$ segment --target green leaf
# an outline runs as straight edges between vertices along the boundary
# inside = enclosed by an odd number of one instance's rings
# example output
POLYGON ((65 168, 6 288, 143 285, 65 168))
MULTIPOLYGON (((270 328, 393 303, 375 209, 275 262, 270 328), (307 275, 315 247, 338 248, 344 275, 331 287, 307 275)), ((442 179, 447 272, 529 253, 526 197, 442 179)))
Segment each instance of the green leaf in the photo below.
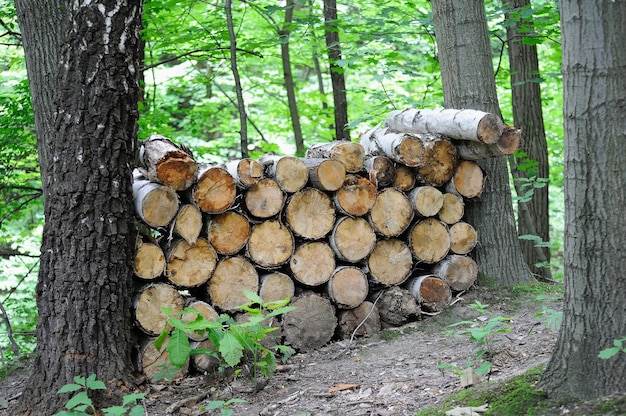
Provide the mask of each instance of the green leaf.
POLYGON ((96 374, 92 374, 87 378, 86 383, 87 388, 91 389, 92 390, 106 390, 106 386, 105 386, 104 382, 101 381, 96 379, 96 374))
POLYGON ((67 384, 63 386, 57 391, 57 394, 72 392, 80 390, 84 388, 85 387, 77 384, 67 384))
POLYGON ((598 355, 598 357, 602 359, 609 359, 611 358, 621 351, 621 349, 617 347, 612 347, 602 350, 598 355))
POLYGON ((222 356, 226 362, 230 366, 235 366, 240 363, 243 356, 243 351, 244 349, 233 334, 228 332, 223 337, 219 344, 219 351, 222 356))
POLYGON ((135 405, 129 412, 129 416, 144 416, 145 414, 145 412, 143 406, 139 405, 135 405))
POLYGON ((208 410, 212 410, 217 409, 222 407, 227 403, 224 401, 219 400, 215 400, 210 402, 204 407, 208 410))
POLYGON ((169 335, 169 330, 165 329, 164 329, 159 336, 155 339, 154 343, 155 347, 160 352, 162 348, 169 335))
POLYGON ((126 408, 122 406, 114 406, 102 409, 104 415, 111 416, 121 416, 126 414, 126 408))
POLYGON ((188 338, 184 331, 176 327, 172 332, 169 343, 167 349, 169 356, 170 362, 175 366, 180 368, 186 364, 189 358, 191 349, 188 338))
POLYGON ((81 391, 68 400, 65 406, 68 409, 76 409, 80 410, 79 406, 83 405, 85 406, 82 410, 86 409, 87 406, 92 406, 92 402, 88 395, 86 391, 81 391))
POLYGON ((475 374, 476 373, 480 375, 486 375, 489 373, 492 366, 492 363, 488 361, 484 361, 479 368, 475 370, 475 374))
POLYGON ((123 405, 134 404, 139 400, 145 399, 146 393, 135 393, 133 394, 128 394, 123 396, 123 405))

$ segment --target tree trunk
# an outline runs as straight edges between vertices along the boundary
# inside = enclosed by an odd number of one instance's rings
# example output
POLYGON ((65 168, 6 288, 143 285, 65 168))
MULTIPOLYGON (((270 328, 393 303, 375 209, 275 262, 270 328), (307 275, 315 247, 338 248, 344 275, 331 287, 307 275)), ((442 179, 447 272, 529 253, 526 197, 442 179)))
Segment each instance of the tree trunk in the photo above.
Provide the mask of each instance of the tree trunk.
MULTIPOLYGON (((56 106, 37 113, 40 145, 49 145, 42 153, 45 217, 38 284, 36 289, 38 309, 37 342, 31 378, 14 413, 22 415, 50 414, 60 410, 67 397, 55 393, 62 386, 73 381, 74 376, 94 374, 116 392, 121 384, 132 386, 131 288, 136 237, 131 180, 135 157, 139 91, 141 1, 108 1, 97 4, 49 2, 51 7, 43 15, 40 2, 19 2, 18 10, 31 72, 37 72, 46 79, 33 79, 35 101, 44 98, 43 105, 51 104, 45 98, 56 94, 56 106), (42 53, 37 44, 42 38, 42 47, 48 46, 55 50, 42 53), (60 34, 57 28, 68 29, 69 33, 60 34), (61 39, 64 46, 59 54, 58 43, 61 39), (42 118, 54 120, 53 124, 42 122, 42 118), (59 55, 60 60, 47 61, 59 55)), ((98 407, 116 400, 103 392, 93 397, 98 407)))
MULTIPOLYGON (((549 173, 547 145, 542 112, 540 77, 536 45, 523 43, 523 36, 533 36, 533 20, 513 18, 510 12, 505 15, 511 24, 507 25, 508 51, 510 67, 513 115, 514 124, 524 132, 524 142, 521 148, 536 169, 517 170, 518 160, 511 158, 511 172, 514 178, 525 178, 530 175, 547 180, 549 173)), ((534 188, 531 201, 518 201, 518 212, 528 210, 528 215, 518 215, 518 235, 538 235, 544 243, 550 241, 549 233, 548 206, 549 184, 541 188, 534 188)), ((537 247, 533 241, 522 240, 520 244, 525 259, 532 272, 545 279, 551 280, 551 269, 546 265, 550 260, 550 247, 537 247), (534 265, 539 263, 545 264, 541 268, 534 265)), ((530 0, 504 0, 503 4, 514 13, 530 8, 530 0)))
MULTIPOLYGON (((449 108, 472 108, 501 116, 497 98, 484 6, 483 1, 474 1, 432 0, 432 4, 436 38, 439 51, 445 106, 449 108)), ((515 226, 509 180, 505 158, 495 158, 483 160, 479 164, 485 170, 488 178, 481 198, 466 205, 466 220, 481 231, 481 244, 474 253, 479 267, 479 276, 496 281, 502 285, 511 285, 530 282, 533 278, 522 256, 515 226)))
POLYGON ((336 0, 323 0, 324 10, 325 36, 328 51, 329 63, 334 105, 334 110, 335 140, 350 140, 350 131, 348 128, 348 104, 345 84, 344 69, 337 64, 341 59, 341 52, 338 25, 337 24, 337 7, 336 0))
POLYGON ((626 172, 624 166, 626 119, 624 112, 626 100, 626 80, 623 73, 623 46, 626 39, 626 2, 591 2, 567 0, 561 2, 561 19, 563 39, 563 76, 565 127, 565 250, 564 259, 565 287, 563 319, 554 353, 542 377, 540 387, 552 397, 570 397, 580 399, 593 399, 615 393, 623 393, 626 382, 626 353, 620 352, 610 359, 599 359, 598 353, 626 335, 626 281, 623 270, 626 259, 626 216, 623 211, 626 204, 626 172))

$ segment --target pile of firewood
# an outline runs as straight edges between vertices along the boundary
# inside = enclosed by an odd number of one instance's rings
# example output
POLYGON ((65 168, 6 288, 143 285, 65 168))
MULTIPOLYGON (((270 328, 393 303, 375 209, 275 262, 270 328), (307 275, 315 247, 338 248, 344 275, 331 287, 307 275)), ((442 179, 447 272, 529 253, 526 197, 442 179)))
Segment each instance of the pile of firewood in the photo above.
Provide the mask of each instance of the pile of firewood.
MULTIPOLYGON (((139 167, 135 170, 133 190, 137 214, 148 230, 137 244, 135 267, 138 285, 134 316, 143 336, 154 337, 163 330, 166 318, 161 307, 177 311, 191 305, 208 319, 215 319, 220 312, 236 314, 239 306, 249 301, 242 291, 256 291, 265 302, 288 298, 297 309, 284 316, 277 340, 302 352, 318 348, 336 337, 373 334, 386 326, 397 326, 419 318, 422 313, 437 313, 450 304, 453 294, 469 289, 477 279, 478 267, 469 254, 478 242, 477 230, 463 220, 465 201, 480 197, 486 176, 475 160, 511 154, 520 145, 520 130, 504 125, 497 116, 474 110, 410 110, 392 112, 382 125, 363 134, 358 142, 342 141, 312 145, 303 158, 269 155, 257 159, 232 160, 216 167, 198 164, 189 150, 155 134, 142 143, 139 167)), ((139 354, 143 371, 149 375, 166 357, 148 341, 139 354)), ((212 364, 200 354, 194 364, 202 371, 212 364)), ((202 347, 210 347, 210 341, 199 337, 195 341, 202 347)))

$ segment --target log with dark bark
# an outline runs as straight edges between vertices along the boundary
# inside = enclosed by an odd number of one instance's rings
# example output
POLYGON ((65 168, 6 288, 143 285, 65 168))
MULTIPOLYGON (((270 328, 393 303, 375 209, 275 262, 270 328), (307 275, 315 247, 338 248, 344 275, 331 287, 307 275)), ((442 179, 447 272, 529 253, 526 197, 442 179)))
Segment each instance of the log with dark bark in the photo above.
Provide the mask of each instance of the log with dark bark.
POLYGON ((331 247, 327 243, 320 241, 301 244, 295 251, 289 263, 292 274, 295 280, 304 285, 311 287, 318 286, 327 282, 335 269, 336 265, 335 255, 331 247))
POLYGON ((200 238, 194 244, 190 244, 181 239, 173 242, 169 248, 167 255, 166 275, 171 283, 178 287, 185 288, 192 288, 197 287, 207 282, 211 276, 217 264, 217 253, 211 245, 206 239, 200 238))
POLYGON ((309 174, 305 164, 304 160, 288 156, 264 155, 258 160, 265 168, 268 177, 274 179, 280 188, 287 193, 293 193, 298 191, 306 185, 309 178, 309 174))
MULTIPOLYGON (((200 354, 195 354, 191 355, 191 363, 195 369, 203 373, 217 372, 221 363, 219 359, 209 354, 204 353, 200 354)), ((190 343, 193 350, 211 350, 217 353, 218 349, 215 346, 211 340, 207 339, 200 342, 194 342, 190 343)))
POLYGON ((250 301, 244 294, 244 290, 248 290, 254 293, 258 293, 259 281, 259 276, 253 264, 245 258, 241 256, 223 258, 219 261, 208 284, 207 290, 213 306, 223 311, 230 312, 234 312, 239 311, 239 307, 244 304, 250 301))
POLYGON ((198 166, 190 150, 185 147, 178 146, 169 139, 161 135, 153 134, 141 144, 140 151, 140 162, 145 170, 148 179, 154 182, 162 184, 170 187, 176 191, 182 191, 187 189, 194 184, 198 176, 198 166))
POLYGON ((364 301, 368 294, 369 288, 367 276, 360 268, 352 266, 338 266, 332 274, 326 285, 326 292, 333 303, 340 309, 351 309, 356 307, 364 301))
POLYGON ((177 194, 172 188, 156 183, 150 181, 141 174, 136 168, 133 174, 133 186, 132 184, 134 203, 136 212, 140 219, 150 227, 154 228, 165 227, 171 222, 178 212, 179 206, 179 199, 177 194))
POLYGON ((432 270, 433 273, 442 279, 449 285, 451 289, 458 292, 467 290, 473 285, 477 278, 478 274, 478 267, 475 261, 471 258, 467 256, 455 255, 449 255, 434 266, 432 270))
POLYGON ((393 183, 393 187, 398 190, 405 192, 407 192, 416 186, 416 178, 415 174, 413 170, 407 166, 399 164, 397 164, 393 183))
POLYGON ((365 160, 364 164, 364 168, 368 175, 369 180, 378 188, 390 186, 393 184, 396 174, 396 170, 394 162, 389 158, 383 155, 368 155, 365 160))
POLYGON ((341 260, 349 262, 357 262, 367 257, 373 249, 376 243, 376 236, 370 224, 363 217, 342 217, 337 220, 329 239, 330 245, 337 256, 341 260))
POLYGON ((412 269, 413 263, 412 254, 407 244, 400 240, 395 238, 378 240, 374 248, 368 257, 366 263, 369 277, 373 284, 379 286, 381 285, 386 286, 398 285, 404 282, 408 277, 412 269))
POLYGON ((385 237, 392 237, 397 236, 404 232, 409 226, 414 216, 414 210, 407 196, 403 193, 393 188, 386 188, 378 193, 376 200, 369 213, 369 220, 375 231, 385 237))
POLYGON ((498 142, 503 132, 504 125, 500 117, 493 114, 471 109, 422 109, 422 110, 411 108, 400 111, 392 111, 385 120, 385 126, 393 131, 415 133, 437 133, 457 140, 474 141, 488 144, 498 142))
POLYGON ((264 172, 263 166, 258 161, 247 158, 243 159, 237 159, 228 161, 225 165, 225 167, 228 172, 234 179, 237 186, 242 189, 247 189, 263 178, 264 172))
POLYGON ((416 300, 408 290, 398 286, 391 286, 390 288, 384 289, 380 292, 370 294, 368 300, 377 306, 380 318, 384 327, 403 325, 417 318, 421 315, 421 310, 416 300))
POLYGON ((443 194, 436 188, 432 186, 427 185, 421 186, 415 188, 409 192, 409 199, 416 213, 421 217, 431 217, 437 214, 441 209, 443 205, 443 194))
POLYGON ((448 284, 444 280, 433 274, 414 277, 407 281, 406 287, 422 308, 431 312, 439 312, 446 308, 450 303, 452 299, 452 293, 448 284))
POLYGON ((447 184, 446 189, 449 192, 458 194, 469 199, 480 197, 483 191, 485 179, 485 174, 481 167, 475 162, 467 160, 463 160, 459 164, 452 178, 447 184))
POLYGON ((138 239, 137 247, 135 255, 134 270, 135 275, 141 279, 148 280, 156 279, 164 273, 166 263, 164 254, 160 246, 154 243, 148 242, 138 239))
POLYGON ((441 260, 448 254, 450 247, 450 237, 448 229, 446 225, 440 221, 433 218, 427 218, 418 222, 411 228, 409 238, 409 246, 413 254, 418 261, 429 264, 435 263, 441 260))
POLYGON ((378 309, 374 304, 368 301, 364 301, 355 308, 340 311, 338 317, 338 324, 337 331, 340 337, 344 339, 348 339, 354 336, 368 337, 376 334, 381 331, 381 321, 378 309))
POLYGON ((173 229, 174 233, 180 236, 189 244, 194 244, 198 238, 203 228, 202 213, 196 205, 190 204, 182 204, 173 222, 173 229))
POLYGON ((192 197, 197 206, 205 213, 214 214, 222 213, 230 208, 234 204, 236 195, 236 187, 234 178, 224 168, 218 167, 205 166, 200 169, 197 185, 192 188, 192 197))
POLYGON ((335 222, 336 213, 333 202, 329 196, 318 189, 312 188, 304 188, 291 196, 286 203, 285 216, 285 221, 294 234, 306 239, 314 240, 322 238, 330 232, 335 222))
POLYGON ((162 283, 152 283, 140 289, 135 299, 134 308, 135 319, 140 329, 145 333, 151 336, 156 336, 160 334, 166 326, 167 322, 167 317, 161 308, 170 308, 174 314, 183 310, 184 305, 184 301, 183 297, 177 289, 168 284, 162 283))
POLYGON ((474 249, 478 242, 478 235, 476 229, 470 224, 462 221, 452 225, 449 229, 450 239, 450 249, 453 253, 462 255, 470 253, 474 249))
POLYGON ((207 224, 207 228, 208 240, 217 252, 224 255, 231 255, 237 253, 247 244, 249 237, 251 225, 245 216, 235 211, 228 211, 211 217, 207 224))
POLYGON ((346 169, 344 164, 336 160, 320 158, 306 158, 301 160, 307 168, 308 172, 308 177, 312 186, 323 191, 336 191, 343 185, 346 175, 346 169))
POLYGON ((336 160, 342 163, 348 173, 356 173, 362 171, 365 158, 365 151, 362 146, 358 143, 345 140, 336 140, 329 143, 318 143, 311 146, 307 149, 305 156, 307 158, 323 158, 336 160))
POLYGON ((294 251, 295 242, 292 234, 287 227, 277 220, 268 220, 253 226, 250 235, 247 245, 246 254, 259 268, 274 268, 286 263, 290 258, 294 251))
POLYGON ((289 275, 277 271, 260 276, 260 282, 259 295, 265 303, 283 300, 287 298, 292 299, 295 293, 295 287, 293 279, 289 275))
POLYGON ((284 201, 284 194, 277 182, 269 178, 264 178, 253 184, 244 196, 245 205, 249 213, 255 217, 263 219, 273 217, 279 213, 283 207, 284 201))
POLYGON ((334 196, 335 205, 343 214, 354 216, 362 216, 368 213, 376 201, 376 187, 368 180, 357 175, 347 175, 343 185, 336 192, 334 196))
POLYGON ((323 346, 331 340, 334 334, 337 323, 336 310, 329 300, 313 292, 307 292, 293 299, 291 304, 297 308, 285 315, 283 330, 285 342, 297 351, 304 352, 312 351, 323 346))

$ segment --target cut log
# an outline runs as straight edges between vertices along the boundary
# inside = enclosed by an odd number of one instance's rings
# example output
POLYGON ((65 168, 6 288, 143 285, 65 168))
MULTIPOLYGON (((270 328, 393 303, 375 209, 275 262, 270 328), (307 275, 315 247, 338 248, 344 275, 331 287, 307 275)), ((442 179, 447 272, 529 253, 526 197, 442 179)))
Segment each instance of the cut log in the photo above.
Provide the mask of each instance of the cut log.
POLYGON ((285 315, 283 329, 285 344, 289 345, 297 351, 304 352, 312 351, 321 347, 328 343, 333 337, 337 324, 337 320, 334 307, 329 300, 317 294, 310 292, 306 292, 293 300, 292 305, 297 308, 285 315))
POLYGON ((258 181, 263 178, 264 170, 262 165, 257 161, 247 158, 239 160, 230 160, 225 164, 225 168, 234 179, 237 187, 243 189, 247 189, 258 181))
POLYGON ((284 201, 284 195, 281 189, 275 180, 265 178, 252 185, 245 195, 244 199, 247 210, 255 217, 264 219, 272 217, 279 213, 283 207, 284 201))
POLYGON ((424 152, 423 143, 419 138, 412 134, 393 132, 385 128, 380 128, 376 127, 365 133, 360 137, 360 142, 368 155, 383 155, 397 162, 407 166, 416 167, 421 163, 424 152))
POLYGON ((398 190, 405 192, 409 191, 415 186, 416 182, 416 178, 414 170, 404 165, 396 165, 396 172, 395 177, 393 183, 393 187, 398 190))
POLYGON ((408 277, 412 269, 413 263, 412 254, 407 244, 400 240, 391 238, 393 239, 378 240, 373 250, 367 260, 367 266, 370 278, 375 285, 382 285, 387 286, 398 285, 404 282, 408 277))
POLYGON ((400 191, 393 188, 386 188, 378 193, 376 200, 369 213, 369 220, 375 231, 383 236, 388 237, 398 236, 407 229, 414 217, 414 209, 406 195, 400 191))
POLYGON ((473 226, 465 222, 459 222, 452 225, 449 230, 450 238, 450 248, 453 253, 461 255, 470 253, 475 247, 478 241, 478 236, 477 232, 473 226))
MULTIPOLYGON (((216 321, 219 315, 215 309, 211 305, 206 302, 198 300, 194 300, 187 304, 186 308, 192 308, 199 313, 186 313, 182 315, 181 320, 184 323, 188 324, 196 320, 199 314, 205 321, 216 321)), ((204 331, 200 332, 190 331, 186 333, 189 339, 195 341, 202 341, 208 338, 208 334, 204 331)))
POLYGON ((183 204, 180 208, 173 222, 173 231, 185 240, 188 244, 194 244, 198 238, 202 230, 203 225, 202 214, 199 208, 192 204, 183 204))
POLYGON ((156 244, 143 241, 139 239, 135 255, 134 268, 134 272, 136 276, 142 279, 147 280, 155 279, 162 275, 165 269, 165 257, 161 248, 156 244))
POLYGON ((328 234, 332 229, 335 222, 335 217, 336 213, 333 202, 328 195, 314 188, 304 188, 291 196, 287 202, 285 212, 285 220, 290 229, 297 235, 306 239, 314 240, 322 238, 328 234))
POLYGON ((471 258, 467 256, 455 255, 449 255, 434 266, 432 272, 446 282, 452 290, 459 292, 467 290, 473 285, 477 278, 478 274, 478 267, 475 261, 471 258))
POLYGON ((247 245, 247 256, 258 266, 262 268, 274 268, 286 263, 293 253, 295 244, 293 236, 287 227, 277 220, 268 220, 252 227, 249 239, 247 245))
POLYGON ((412 108, 401 111, 392 111, 385 120, 385 126, 394 131, 414 133, 437 133, 457 140, 476 141, 489 144, 497 142, 502 134, 504 125, 500 117, 493 114, 471 109, 446 109, 420 110, 412 108))
POLYGON ((437 276, 433 275, 424 275, 411 278, 407 283, 407 287, 409 291, 423 309, 432 312, 439 312, 449 306, 452 299, 452 293, 448 284, 443 280, 437 276))
POLYGON ((289 263, 294 279, 306 286, 313 287, 326 283, 329 279, 336 267, 335 256, 331 247, 327 243, 320 241, 301 244, 296 250, 289 263))
POLYGON ((154 344, 155 338, 150 338, 138 349, 138 368, 146 377, 152 383, 168 383, 172 381, 178 381, 187 375, 189 366, 188 362, 180 368, 173 367, 169 359, 169 354, 166 349, 169 343, 169 338, 167 338, 159 351, 154 344), (168 379, 159 379, 158 375, 164 373, 164 368, 170 370, 174 370, 171 374, 168 370, 168 379))
POLYGON ((219 214, 229 209, 234 204, 236 193, 236 187, 234 178, 224 168, 207 166, 200 169, 198 178, 198 182, 192 190, 192 197, 196 204, 203 212, 211 214, 219 214))
POLYGON ((207 224, 208 239, 216 251, 221 254, 230 255, 237 253, 247 244, 250 232, 250 224, 246 217, 239 213, 234 211, 228 211, 212 217, 207 224))
POLYGON ((432 186, 427 185, 425 186, 420 186, 409 192, 409 199, 416 213, 421 217, 431 217, 437 214, 442 208, 444 201, 442 192, 432 186))
POLYGON ((298 191, 306 185, 309 177, 309 173, 303 160, 294 157, 286 156, 268 155, 266 154, 260 158, 259 162, 264 165, 267 172, 268 177, 274 179, 281 189, 287 193, 293 193, 298 191))
POLYGON ((337 220, 329 239, 330 244, 337 257, 341 260, 349 262, 357 262, 367 257, 372 251, 376 243, 376 236, 370 224, 364 219, 360 217, 342 217, 337 220))
POLYGON ((283 300, 287 298, 292 299, 295 293, 295 286, 291 277, 285 273, 277 272, 267 274, 260 276, 260 284, 259 295, 265 303, 283 300))
POLYGON ((422 163, 417 167, 416 180, 425 184, 436 186, 441 186, 450 180, 454 173, 459 161, 457 149, 449 139, 441 136, 421 136, 424 148, 424 153, 422 163))
POLYGON ((193 244, 189 244, 184 240, 180 240, 173 242, 170 249, 167 254, 167 258, 166 275, 171 283, 182 288, 192 288, 197 287, 207 282, 210 278, 217 264, 217 254, 214 249, 206 239, 200 238, 193 244))
POLYGON ((496 157, 511 155, 518 149, 521 144, 522 137, 521 130, 510 126, 505 126, 504 131, 500 139, 495 144, 485 144, 474 142, 456 142, 457 151, 460 159, 474 161, 496 157))
POLYGON ((259 279, 257 271, 252 264, 248 260, 241 256, 223 258, 217 265, 212 277, 209 282, 208 287, 208 293, 213 306, 223 311, 230 312, 239 311, 240 306, 250 301, 244 294, 244 290, 248 290, 257 294, 259 285, 259 279))
POLYGON ((326 292, 333 303, 340 309, 351 309, 356 307, 366 299, 369 289, 367 276, 361 269, 353 266, 338 266, 332 274, 326 285, 326 292))
POLYGON ((415 319, 420 316, 421 310, 416 300, 409 291, 398 286, 393 286, 381 292, 371 294, 369 300, 377 306, 380 318, 384 326, 398 326, 403 325, 410 321, 415 319))
POLYGON ((312 186, 323 191, 335 191, 342 186, 346 176, 346 169, 344 164, 336 160, 319 158, 306 158, 301 161, 306 165, 308 172, 308 177, 312 186))
POLYGON ((427 218, 416 223, 410 231, 409 240, 409 246, 416 259, 420 262, 431 264, 440 261, 448 254, 450 247, 450 237, 448 229, 446 225, 440 221, 433 218, 427 218))
POLYGON ((177 213, 179 208, 179 201, 178 196, 172 188, 156 183, 150 181, 141 175, 141 174, 136 168, 134 174, 134 178, 132 187, 134 203, 136 211, 140 219, 150 227, 155 228, 165 227, 171 222, 177 213))
MULTIPOLYGON (((210 373, 217 372, 221 364, 219 359, 211 355, 207 354, 192 354, 191 357, 191 362, 195 369, 203 373, 210 373)), ((217 352, 217 349, 211 340, 207 339, 200 342, 194 342, 190 343, 192 350, 197 350, 201 349, 212 350, 217 352)))
POLYGON ((365 151, 362 146, 358 143, 345 140, 336 140, 329 143, 318 143, 311 146, 307 149, 305 156, 307 158, 321 158, 332 159, 341 162, 348 173, 356 173, 362 171, 365 158, 365 151))
POLYGON ((370 181, 378 188, 390 186, 393 184, 396 173, 395 165, 391 159, 382 155, 368 155, 365 160, 364 164, 364 168, 368 175, 370 181))
POLYGON ((377 334, 381 331, 381 322, 378 308, 372 303, 368 301, 364 301, 355 308, 347 310, 340 311, 338 317, 338 323, 337 332, 342 339, 349 339, 354 336, 367 337, 377 334))
POLYGON ((464 202, 461 196, 451 193, 443 193, 443 204, 440 210, 437 214, 440 220, 449 225, 459 222, 462 218, 464 214, 464 202))
POLYGON ((368 180, 356 175, 347 175, 342 187, 336 191, 334 198, 335 205, 344 214, 358 217, 367 214, 374 204, 376 200, 376 187, 368 180))
POLYGON ((162 283, 154 283, 146 286, 141 289, 135 299, 135 318, 139 328, 148 335, 153 336, 159 335, 166 325, 167 321, 167 317, 161 308, 169 308, 175 314, 183 310, 184 305, 184 301, 183 297, 178 290, 170 285, 162 283))
POLYGON ((185 147, 178 146, 164 136, 153 134, 141 144, 140 151, 140 161, 146 171, 147 178, 153 182, 168 186, 177 191, 182 191, 191 187, 198 177, 198 166, 190 150, 185 147))
POLYGON ((484 171, 482 169, 476 162, 464 160, 459 165, 452 179, 448 183, 446 187, 446 191, 458 194, 468 199, 477 198, 481 196, 484 187, 485 177, 484 171))

